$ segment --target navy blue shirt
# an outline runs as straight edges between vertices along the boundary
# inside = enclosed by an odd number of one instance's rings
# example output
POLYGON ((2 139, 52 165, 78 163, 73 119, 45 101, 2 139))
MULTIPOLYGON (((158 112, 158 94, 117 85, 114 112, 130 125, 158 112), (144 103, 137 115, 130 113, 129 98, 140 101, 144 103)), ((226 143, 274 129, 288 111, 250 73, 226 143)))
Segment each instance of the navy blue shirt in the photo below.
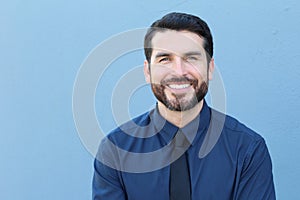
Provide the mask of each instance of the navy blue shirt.
POLYGON ((241 200, 245 199, 266 200, 275 198, 271 159, 265 142, 262 137, 233 118, 213 110, 204 102, 203 107, 198 117, 183 128, 179 128, 167 121, 161 116, 156 108, 115 129, 101 142, 97 156, 94 163, 93 192, 93 200, 169 200, 170 163, 177 158, 171 158, 171 149, 173 138, 179 133, 183 133, 190 144, 182 151, 187 153, 191 185, 191 195, 193 200, 221 200, 234 199, 241 200))

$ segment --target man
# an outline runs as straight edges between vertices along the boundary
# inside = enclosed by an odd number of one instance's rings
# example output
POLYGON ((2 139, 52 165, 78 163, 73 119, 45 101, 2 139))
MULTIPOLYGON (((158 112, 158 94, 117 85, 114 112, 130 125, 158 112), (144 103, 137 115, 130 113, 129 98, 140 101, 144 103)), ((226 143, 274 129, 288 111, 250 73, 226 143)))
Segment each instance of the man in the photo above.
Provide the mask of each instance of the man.
POLYGON ((118 200, 157 200, 180 199, 184 200, 213 199, 217 200, 230 199, 275 199, 271 160, 264 139, 259 135, 234 119, 208 107, 204 99, 214 70, 213 47, 213 41, 209 28, 205 22, 196 16, 182 13, 170 13, 152 24, 145 36, 144 47, 146 59, 144 63, 144 70, 146 81, 151 84, 152 90, 157 100, 156 108, 115 129, 101 143, 97 157, 94 164, 95 170, 93 181, 93 199, 118 200))

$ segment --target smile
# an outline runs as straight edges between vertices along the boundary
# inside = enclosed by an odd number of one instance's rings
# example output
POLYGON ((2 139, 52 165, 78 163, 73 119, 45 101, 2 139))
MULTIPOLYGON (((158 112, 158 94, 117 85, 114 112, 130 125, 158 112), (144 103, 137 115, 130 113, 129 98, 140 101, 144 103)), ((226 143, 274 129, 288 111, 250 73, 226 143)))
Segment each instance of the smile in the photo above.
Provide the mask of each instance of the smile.
POLYGON ((168 85, 169 88, 174 89, 183 89, 187 88, 191 86, 191 84, 172 84, 168 85))

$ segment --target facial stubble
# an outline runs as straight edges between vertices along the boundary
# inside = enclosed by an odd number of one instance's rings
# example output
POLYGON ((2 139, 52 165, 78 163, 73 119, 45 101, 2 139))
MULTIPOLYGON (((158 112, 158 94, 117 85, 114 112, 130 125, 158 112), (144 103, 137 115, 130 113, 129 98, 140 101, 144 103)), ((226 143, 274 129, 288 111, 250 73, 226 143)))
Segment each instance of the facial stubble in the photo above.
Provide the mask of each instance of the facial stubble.
POLYGON ((164 104, 167 108, 173 111, 184 111, 192 109, 194 107, 204 98, 208 91, 208 82, 203 81, 199 86, 198 81, 199 80, 189 80, 191 83, 192 88, 193 86, 192 96, 190 99, 186 99, 187 95, 191 95, 189 94, 178 94, 172 93, 173 99, 168 99, 167 95, 166 94, 166 89, 167 85, 163 80, 160 84, 155 83, 151 83, 151 87, 154 94, 158 101, 159 101, 164 104))

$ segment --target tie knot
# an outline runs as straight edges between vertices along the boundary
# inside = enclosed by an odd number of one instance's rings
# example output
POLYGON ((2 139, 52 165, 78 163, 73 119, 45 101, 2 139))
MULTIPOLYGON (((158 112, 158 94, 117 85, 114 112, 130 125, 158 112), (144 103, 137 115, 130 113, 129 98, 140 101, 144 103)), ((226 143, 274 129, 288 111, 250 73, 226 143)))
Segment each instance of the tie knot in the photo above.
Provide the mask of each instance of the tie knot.
POLYGON ((176 134, 173 140, 174 147, 177 148, 175 147, 180 148, 188 148, 188 147, 190 144, 186 137, 182 131, 183 130, 179 129, 176 134))

